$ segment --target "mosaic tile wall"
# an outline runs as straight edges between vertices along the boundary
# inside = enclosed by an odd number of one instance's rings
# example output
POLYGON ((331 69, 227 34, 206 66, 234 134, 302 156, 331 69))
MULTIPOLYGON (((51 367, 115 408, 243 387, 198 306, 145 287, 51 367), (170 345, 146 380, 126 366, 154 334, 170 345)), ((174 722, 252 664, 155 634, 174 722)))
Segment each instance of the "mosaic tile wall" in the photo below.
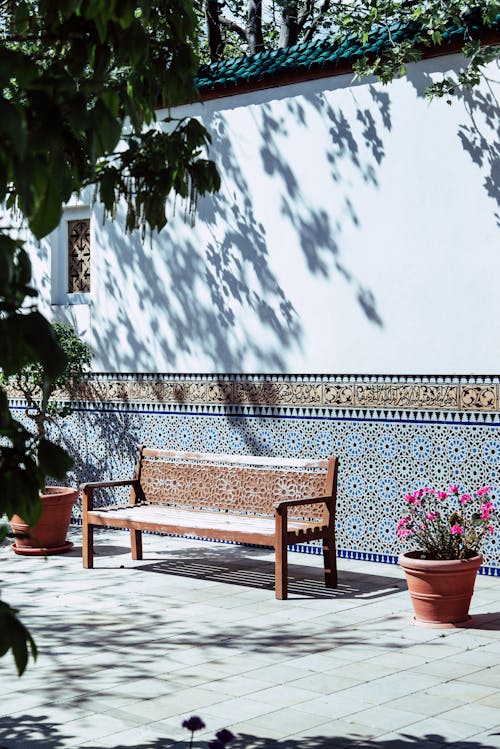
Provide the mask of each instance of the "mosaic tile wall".
MULTIPOLYGON (((51 427, 53 439, 61 439, 76 459, 72 482, 131 476, 136 444, 141 443, 161 448, 297 457, 340 456, 337 532, 339 555, 393 563, 401 549, 395 535, 395 524, 404 510, 403 495, 426 484, 442 489, 455 482, 465 491, 491 484, 493 499, 500 497, 500 382, 494 378, 409 378, 253 377, 165 376, 121 377, 102 375, 90 379, 78 393, 71 393, 76 411, 61 424, 51 427)), ((490 536, 484 548, 485 574, 500 574, 498 536, 490 536)), ((20 410, 22 405, 11 391, 13 409, 20 410)), ((75 508, 75 522, 81 522, 81 508, 75 508)))

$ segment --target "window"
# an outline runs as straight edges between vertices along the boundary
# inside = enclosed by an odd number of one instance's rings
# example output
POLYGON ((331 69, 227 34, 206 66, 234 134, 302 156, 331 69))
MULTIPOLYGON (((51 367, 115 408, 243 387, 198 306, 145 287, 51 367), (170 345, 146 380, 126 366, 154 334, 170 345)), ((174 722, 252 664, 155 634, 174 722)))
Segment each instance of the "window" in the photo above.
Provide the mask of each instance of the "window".
POLYGON ((52 287, 51 300, 53 305, 61 305, 90 304, 91 289, 93 229, 92 225, 90 205, 79 203, 75 201, 64 208, 60 225, 52 235, 51 244, 52 259, 51 263, 52 273, 52 287))
POLYGON ((90 235, 90 218, 67 220, 68 284, 67 289, 68 293, 89 293, 91 288, 91 258, 90 235))

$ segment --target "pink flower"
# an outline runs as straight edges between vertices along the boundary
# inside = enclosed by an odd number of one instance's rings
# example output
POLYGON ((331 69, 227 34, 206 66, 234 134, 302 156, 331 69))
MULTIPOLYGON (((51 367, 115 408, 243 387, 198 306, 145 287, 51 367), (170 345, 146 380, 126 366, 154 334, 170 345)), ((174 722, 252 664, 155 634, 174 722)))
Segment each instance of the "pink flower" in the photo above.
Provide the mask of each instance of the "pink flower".
POLYGON ((405 498, 406 501, 410 504, 415 505, 419 505, 421 504, 421 500, 416 497, 417 493, 413 494, 408 494, 405 498))
POLYGON ((488 523, 493 521, 493 517, 496 512, 494 505, 487 493, 492 489, 488 486, 480 487, 471 494, 462 492, 457 484, 452 484, 445 490, 437 490, 426 486, 406 495, 405 499, 408 504, 408 516, 402 517, 397 521, 396 534, 400 539, 418 539, 420 546, 429 552, 435 553, 436 543, 440 547, 439 551, 446 558, 462 558, 467 544, 469 540, 480 542, 486 535, 495 533, 494 527, 488 523), (449 500, 456 498, 463 505, 474 504, 474 508, 465 507, 462 513, 455 511, 447 521, 448 513, 444 514, 439 508, 448 504, 449 500))
POLYGON ((400 538, 404 538, 411 534, 411 531, 405 526, 412 520, 409 516, 401 518, 398 522, 396 529, 396 533, 400 538))
POLYGON ((491 512, 494 511, 494 507, 492 503, 490 502, 486 502, 482 504, 481 509, 481 513, 480 517, 483 519, 489 519, 490 517, 491 512))

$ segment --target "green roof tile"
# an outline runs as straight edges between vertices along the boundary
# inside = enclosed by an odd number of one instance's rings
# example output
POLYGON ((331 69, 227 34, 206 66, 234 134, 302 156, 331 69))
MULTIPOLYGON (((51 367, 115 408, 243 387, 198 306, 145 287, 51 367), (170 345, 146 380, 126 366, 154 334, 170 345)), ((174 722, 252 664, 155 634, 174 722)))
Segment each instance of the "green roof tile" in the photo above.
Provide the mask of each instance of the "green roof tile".
MULTIPOLYGON (((333 65, 348 61, 354 61, 365 53, 379 53, 388 42, 388 30, 379 28, 372 33, 366 45, 361 45, 354 34, 349 34, 341 44, 336 46, 326 40, 319 40, 309 43, 301 43, 284 49, 268 50, 252 55, 229 59, 200 67, 195 81, 200 91, 209 91, 244 82, 260 81, 268 79, 271 81, 283 73, 304 70, 320 69, 328 65, 333 65)), ((422 30, 415 21, 405 26, 396 23, 391 26, 392 37, 398 41, 417 37, 422 30)), ((452 26, 441 36, 446 43, 464 36, 465 29, 452 26)), ((472 17, 468 28, 478 33, 483 30, 481 24, 472 17)), ((496 30, 500 30, 500 14, 495 25, 496 30)))

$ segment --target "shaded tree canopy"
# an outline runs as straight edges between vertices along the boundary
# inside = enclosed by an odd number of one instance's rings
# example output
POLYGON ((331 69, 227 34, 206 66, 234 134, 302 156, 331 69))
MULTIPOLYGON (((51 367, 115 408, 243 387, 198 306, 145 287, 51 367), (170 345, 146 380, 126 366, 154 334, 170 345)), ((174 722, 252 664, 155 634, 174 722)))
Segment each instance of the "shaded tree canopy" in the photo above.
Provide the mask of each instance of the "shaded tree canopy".
POLYGON ((428 88, 428 95, 441 96, 453 93, 457 85, 471 87, 478 83, 483 65, 498 57, 500 47, 492 45, 487 32, 495 27, 498 32, 500 5, 496 0, 485 0, 480 3, 461 0, 206 0, 195 3, 200 23, 204 23, 205 33, 201 46, 202 57, 207 62, 289 46, 318 39, 329 39, 334 44, 342 44, 349 37, 362 45, 362 52, 352 67, 358 76, 374 74, 384 83, 405 74, 407 65, 422 58, 428 48, 438 47, 446 42, 447 31, 451 26, 463 30, 462 51, 466 59, 465 68, 454 78, 447 77, 428 88), (381 36, 385 39, 383 44, 371 45, 370 41, 381 36))
MULTIPOLYGON (((92 187, 108 215, 113 216, 119 203, 125 205, 127 230, 161 230, 167 220, 165 204, 171 192, 187 201, 188 210, 194 210, 197 195, 219 188, 219 177, 213 163, 205 157, 209 136, 197 120, 167 117, 159 123, 156 111, 160 102, 168 107, 197 97, 193 79, 197 68, 198 23, 190 0, 0 0, 0 204, 5 210, 0 213, 0 373, 9 378, 30 365, 43 367, 43 389, 48 391, 66 367, 66 357, 48 321, 36 309, 37 291, 31 287, 31 265, 22 235, 41 239, 59 225, 64 204, 84 187, 92 187)), ((10 414, 5 390, 0 386, 0 514, 19 514, 32 525, 40 512, 39 490, 43 489, 46 475, 62 479, 68 468, 68 458, 61 449, 45 440, 41 451, 39 440, 10 414)), ((19 672, 24 670, 32 641, 7 604, 0 602, 0 655, 12 648, 19 672)))

